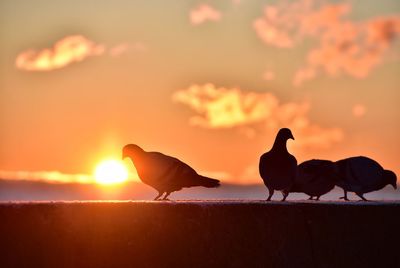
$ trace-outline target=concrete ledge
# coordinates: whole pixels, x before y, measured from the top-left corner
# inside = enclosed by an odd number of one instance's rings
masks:
[[[154,202],[137,201],[133,202],[0,203],[0,267],[364,267],[400,267],[400,255],[398,251],[400,219],[400,203],[356,203],[274,202],[206,201]]]

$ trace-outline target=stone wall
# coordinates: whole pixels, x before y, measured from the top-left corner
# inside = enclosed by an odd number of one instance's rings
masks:
[[[0,267],[181,267],[364,267],[400,267],[399,235],[400,219],[400,203],[380,203],[376,202],[360,203],[275,202],[207,201],[152,202],[137,201],[129,202],[16,203],[0,203]]]

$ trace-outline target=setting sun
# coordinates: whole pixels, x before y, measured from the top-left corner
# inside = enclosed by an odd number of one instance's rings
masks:
[[[104,160],[98,164],[95,170],[94,175],[96,182],[100,184],[113,184],[125,182],[128,178],[128,172],[123,162],[116,160]]]

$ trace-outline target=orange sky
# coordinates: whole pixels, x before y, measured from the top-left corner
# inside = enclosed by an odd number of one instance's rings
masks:
[[[106,158],[120,158],[122,145],[135,143],[150,151],[160,151],[180,158],[200,172],[233,183],[261,183],[257,169],[259,155],[270,149],[277,130],[282,127],[290,127],[296,139],[287,146],[300,162],[311,158],[336,159],[357,155],[371,156],[387,168],[400,173],[400,142],[398,138],[400,127],[399,89],[400,81],[400,2],[396,0],[335,1],[305,0],[281,1],[167,1],[136,2],[118,1],[72,1],[56,3],[49,0],[41,0],[30,3],[7,0],[0,3],[0,35],[2,46],[0,60],[0,178],[88,182],[96,164]],[[131,178],[135,179],[134,168],[130,164]]]

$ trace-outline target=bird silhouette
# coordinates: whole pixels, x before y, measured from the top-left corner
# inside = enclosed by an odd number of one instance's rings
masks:
[[[332,190],[335,186],[338,179],[338,174],[336,171],[336,167],[334,162],[328,160],[324,160],[313,159],[304,162],[298,165],[296,178],[289,190],[289,192],[297,192],[304,193],[310,196],[311,201],[315,196],[315,200],[319,200],[320,196],[325,194]]]
[[[154,200],[158,200],[165,192],[165,196],[161,199],[166,201],[168,197],[173,191],[178,191],[185,187],[202,186],[209,188],[212,188],[220,186],[219,180],[209,178],[198,174],[193,168],[176,158],[157,152],[147,152],[138,146],[133,144],[129,144],[123,147],[123,154],[122,158],[129,157],[132,161],[142,182],[152,187],[158,191],[158,194]]]
[[[289,128],[281,128],[276,137],[275,141],[271,150],[265,153],[260,157],[259,170],[260,175],[269,191],[269,195],[267,201],[270,201],[273,195],[275,190],[283,191],[283,197],[282,201],[285,201],[289,193],[288,190],[295,180],[297,168],[297,161],[295,157],[288,152],[286,145],[288,139],[294,139],[294,138]]]
[[[339,175],[339,179],[336,184],[344,190],[344,196],[340,198],[348,201],[347,192],[355,192],[363,201],[368,201],[363,195],[370,192],[379,190],[389,184],[393,186],[394,189],[397,189],[397,179],[396,174],[392,171],[384,169],[379,163],[372,159],[364,156],[360,156],[356,157],[352,157],[337,161],[336,164]]]

